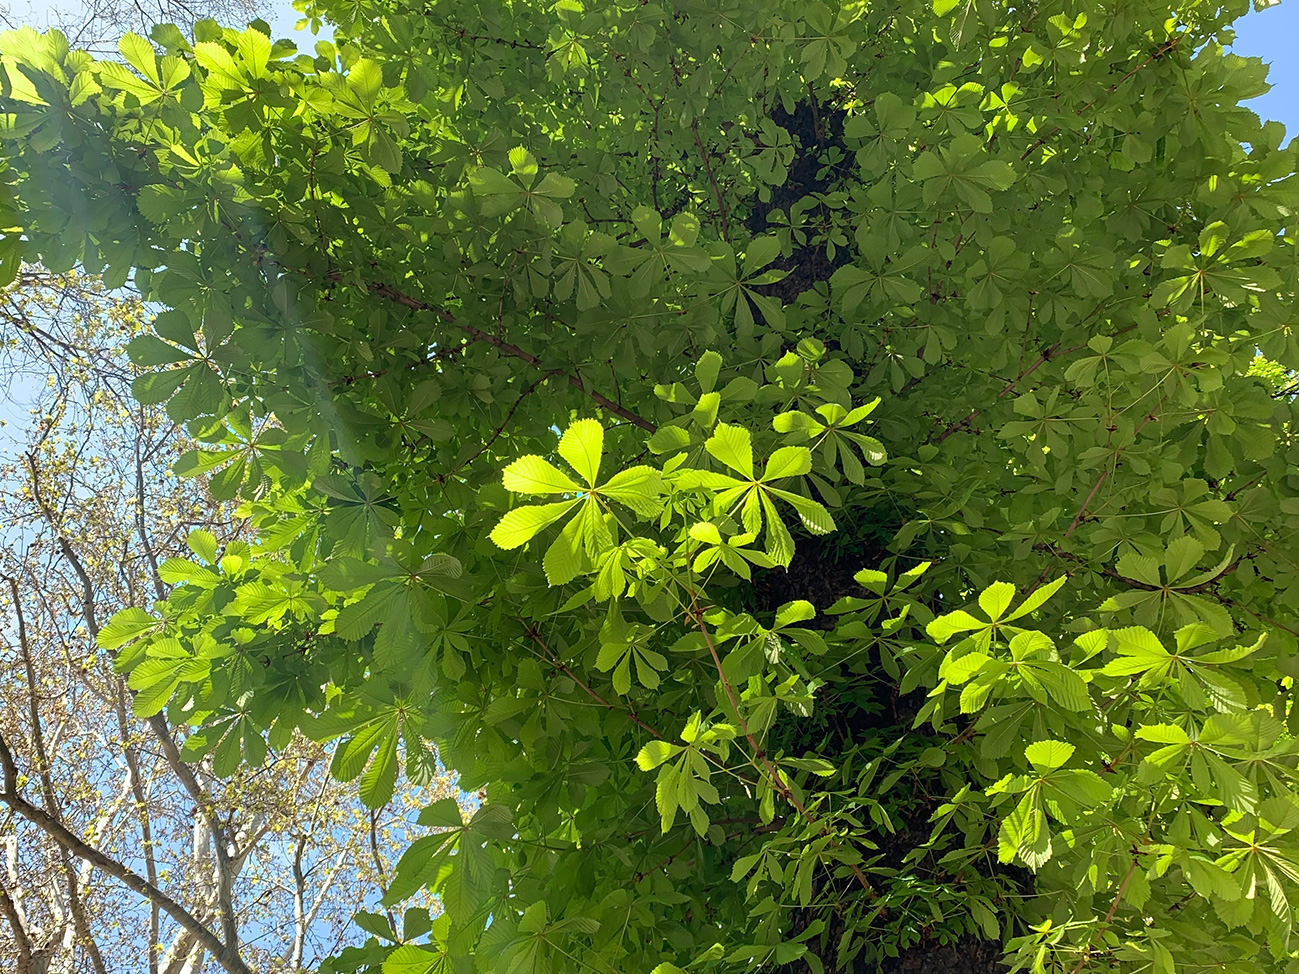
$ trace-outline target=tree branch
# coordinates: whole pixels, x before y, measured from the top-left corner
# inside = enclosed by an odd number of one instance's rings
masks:
[[[729,242],[729,227],[728,214],[707,153],[698,131],[698,120],[691,119],[691,129],[695,143],[699,151],[702,164],[709,181],[719,212],[721,232],[723,239]]]
[[[433,478],[436,483],[443,484],[466,468],[471,463],[488,450],[504,432],[517,410],[524,400],[553,375],[560,373],[551,372],[542,375],[529,385],[517,398],[504,417],[491,434],[473,454],[450,470]]]
[[[31,944],[22,916],[10,895],[4,880],[0,878],[0,910],[11,928],[16,951],[16,974],[33,974],[31,966],[32,956]]]
[[[403,293],[384,283],[372,282],[365,285],[368,291],[408,308],[433,314],[443,322],[463,330],[473,341],[487,344],[508,356],[516,358],[551,374],[563,375],[569,385],[586,395],[606,410],[651,433],[657,431],[657,426],[595,391],[588,389],[578,376],[547,368],[538,357],[515,345],[458,319],[449,312]]]
[[[237,953],[235,946],[225,944],[182,906],[158,888],[122,864],[89,845],[68,829],[53,815],[27,802],[18,792],[18,769],[6,741],[0,735],[0,768],[3,772],[4,789],[0,791],[0,801],[46,833],[68,853],[90,863],[157,905],[205,947],[229,974],[253,974]]]
[[[150,569],[150,576],[157,598],[161,600],[166,598],[167,590],[159,574],[158,563],[148,532],[145,520],[145,482],[143,468],[143,460],[140,449],[140,438],[137,437],[134,446],[134,464],[136,480],[135,515],[137,532]],[[140,408],[141,424],[143,428],[143,404]]]
[[[543,651],[549,661],[569,677],[595,701],[610,710],[619,710],[623,709],[607,701],[580,678],[557,656],[541,638],[536,629],[525,621],[521,620],[524,625],[528,635]],[[635,710],[629,706],[624,710],[629,719],[657,739],[664,740],[663,736],[652,727],[642,721]]]
[[[1070,974],[1079,974],[1090,959],[1093,951],[1093,946],[1097,937],[1109,926],[1126,891],[1132,880],[1139,861],[1135,849],[1132,861],[1101,924],[1088,940],[1082,955]]]
[[[151,820],[137,753],[130,740],[130,733],[125,711],[126,683],[118,678],[118,693],[114,700],[115,710],[137,816],[141,831],[141,845],[146,867],[146,879],[156,887],[158,879]],[[148,964],[150,974],[158,974],[160,927],[159,906],[150,900]]]
[[[19,649],[25,672],[32,741],[37,757],[37,770],[46,812],[56,820],[60,818],[57,798],[50,772],[51,765],[47,751],[38,701],[38,687],[18,585],[14,578],[8,576],[7,581],[10,589],[18,629]],[[81,889],[77,873],[65,849],[60,848],[60,862],[67,886],[68,907],[75,933],[85,947],[96,974],[107,974],[102,955],[93,936],[81,896]]]

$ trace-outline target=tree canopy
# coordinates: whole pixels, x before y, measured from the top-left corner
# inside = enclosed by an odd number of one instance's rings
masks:
[[[1246,4],[1131,0],[820,2],[320,0],[304,12],[335,27],[309,54],[255,24],[125,36],[118,60],[94,60],[56,35],[17,30],[0,38],[5,274],[27,260],[133,283],[160,313],[131,347],[139,401],[160,405],[201,444],[173,466],[241,507],[256,543],[194,536],[191,558],[160,564],[168,597],[120,612],[99,635],[136,692],[134,709],[193,725],[185,753],[258,765],[300,732],[334,744],[332,771],[375,807],[443,760],[486,797],[467,822],[450,800],[430,806],[384,897],[393,907],[424,888],[440,896],[441,916],[416,912],[328,965],[334,971],[548,974],[562,971],[993,970],[1002,952],[1025,971],[1276,971],[1287,965],[1298,892],[1299,481],[1294,478],[1296,151],[1240,102],[1266,89],[1264,66],[1223,50]]]

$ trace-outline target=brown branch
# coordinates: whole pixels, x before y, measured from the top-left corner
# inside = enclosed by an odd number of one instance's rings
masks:
[[[144,791],[143,782],[136,748],[131,744],[129,727],[126,717],[124,698],[128,692],[125,681],[118,678],[118,692],[114,700],[116,716],[137,816],[141,831],[141,843],[146,869],[146,878],[153,886],[158,886],[158,878],[151,819],[147,797]],[[148,964],[150,974],[158,974],[159,959],[160,921],[158,904],[150,901]]]
[[[443,25],[446,30],[455,36],[458,40],[479,41],[484,41],[509,47],[513,49],[524,49],[538,51],[545,50],[542,46],[530,42],[487,35],[471,34],[464,28],[454,28],[448,25]]]
[[[695,143],[699,150],[702,163],[710,184],[718,207],[722,238],[729,242],[729,226],[727,210],[714,175],[707,151],[704,146],[699,134],[697,120],[692,120],[691,127]]]
[[[616,711],[623,711],[633,723],[645,730],[657,739],[664,740],[663,736],[653,728],[641,720],[635,710],[629,705],[625,710],[609,702],[594,690],[571,670],[550,648],[541,638],[535,627],[521,619],[528,636],[542,649],[549,661],[564,673],[586,692],[596,702],[608,709]]]
[[[0,877],[0,911],[4,916],[13,933],[13,940],[16,950],[16,974],[33,974],[32,963],[33,958],[30,939],[19,910],[9,894],[5,881]]]
[[[305,892],[306,881],[302,866],[302,856],[307,837],[303,835],[298,837],[295,847],[292,863],[292,871],[294,879],[293,900],[295,925],[293,938],[290,950],[289,967],[295,971],[300,968],[303,953],[306,921]]]
[[[57,817],[23,799],[18,791],[18,768],[5,739],[0,735],[0,767],[3,771],[4,788],[0,792],[0,801],[47,834],[69,854],[92,864],[150,901],[154,902],[213,955],[229,974],[252,974],[232,944],[225,944],[181,905],[155,886],[122,864],[86,843],[62,824]]]
[[[1070,974],[1078,974],[1084,968],[1091,957],[1096,939],[1111,922],[1124,895],[1135,873],[1138,862],[1138,857],[1134,849],[1132,861],[1102,922],[1090,937],[1082,955]]]
[[[412,371],[422,367],[435,364],[446,358],[450,358],[463,353],[471,346],[466,343],[448,346],[429,353],[419,360],[404,365],[399,368],[405,371]],[[349,386],[363,379],[375,379],[395,371],[398,367],[378,369],[372,371],[343,376],[330,382],[330,386]]]
[[[159,600],[166,599],[167,591],[158,571],[158,561],[149,536],[145,519],[145,481],[143,467],[143,459],[140,449],[140,437],[135,439],[134,452],[136,483],[135,513],[136,527],[149,568],[156,596]],[[141,425],[143,426],[143,404],[140,408]]]
[[[1009,380],[997,394],[997,399],[1003,398],[1013,391],[1018,383],[1029,376],[1046,363],[1088,348],[1086,343],[1061,349],[1061,343],[1057,343],[1042,351],[1037,360],[1025,369],[1021,367],[1021,371],[1013,379]],[[966,427],[981,414],[982,410],[974,409],[962,419],[951,423],[931,442],[938,445],[951,435]],[[1115,338],[1136,328],[1135,324],[1118,329],[1107,337]],[[1102,309],[1103,301],[1087,317],[1084,322]]]
[[[522,402],[540,386],[552,376],[559,373],[551,372],[543,375],[537,379],[522,392],[508,411],[505,417],[479,449],[462,462],[450,470],[433,478],[435,483],[441,485],[463,470],[471,463],[488,450],[504,432]]]
[[[1110,470],[1105,470],[1097,480],[1071,522],[1063,537],[1067,538],[1071,536],[1084,517],[1096,495],[1110,474]]]
[[[368,832],[370,850],[381,887],[387,887],[386,872],[378,847],[377,828],[377,809],[371,808],[368,812],[369,823]],[[394,916],[390,908],[385,908],[385,913],[391,926],[396,930],[396,924]]]
[[[569,385],[586,395],[600,406],[650,433],[657,431],[657,426],[595,391],[588,389],[578,376],[547,368],[537,356],[501,338],[458,319],[450,312],[403,293],[384,283],[373,282],[366,285],[368,291],[407,308],[434,314],[443,322],[458,328],[467,334],[473,341],[487,344],[508,356],[516,358],[551,375],[563,375]]]
[[[1102,485],[1108,478],[1112,471],[1108,469],[1103,471],[1075,516],[1064,536],[1066,538],[1070,537],[1076,528],[1081,522]],[[1158,417],[1159,410],[1169,397],[1167,393],[1134,429],[1132,434],[1135,440],[1136,435],[1147,425]]]
[[[1143,61],[1106,89],[1104,94],[1112,94],[1121,85],[1149,64],[1163,56],[1175,47],[1186,34],[1179,34],[1178,36],[1166,42]],[[1035,150],[1043,145],[1061,131],[1061,127],[1057,125],[1031,145],[1021,156],[1021,160],[1026,159]],[[1099,95],[1075,111],[1075,116],[1081,116],[1099,101]]]
[[[1299,638],[1299,630],[1283,624],[1243,604],[1221,595],[1220,593],[1214,592],[1215,597],[1223,604],[1241,609],[1265,623]]]

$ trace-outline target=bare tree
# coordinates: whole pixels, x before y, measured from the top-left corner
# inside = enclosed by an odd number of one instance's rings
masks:
[[[239,538],[242,524],[196,481],[179,482],[168,469],[186,437],[162,412],[133,402],[123,344],[147,323],[147,307],[125,295],[107,293],[92,279],[27,270],[16,286],[0,296],[0,320],[11,387],[34,394],[31,422],[22,435],[0,440],[9,454],[0,465],[0,762],[0,968],[30,974],[148,970],[152,974],[299,970],[341,947],[351,935],[350,917],[383,881],[395,850],[401,849],[413,806],[455,791],[449,776],[434,783],[431,794],[406,794],[374,816],[330,779],[322,751],[306,740],[294,740],[259,769],[217,778],[210,757],[193,763],[184,759],[184,734],[161,714],[142,720],[133,714],[131,689],[94,637],[114,610],[167,595],[157,565],[183,550],[188,532],[198,527],[225,539]]]

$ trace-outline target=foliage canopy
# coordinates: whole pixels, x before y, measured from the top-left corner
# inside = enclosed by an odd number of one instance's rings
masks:
[[[83,266],[165,308],[130,352],[150,373],[134,386],[206,444],[175,464],[241,504],[257,544],[193,538],[193,559],[163,563],[169,598],[118,614],[100,636],[137,692],[135,707],[197,724],[188,751],[257,764],[298,730],[336,743],[332,770],[376,806],[391,798],[399,772],[428,775],[436,748],[487,801],[467,823],[450,802],[431,806],[385,897],[391,905],[428,886],[446,911],[341,955],[332,969],[398,972],[717,971],[767,965],[868,971],[908,950],[993,939],[1032,972],[1274,970],[1287,962],[1299,893],[1297,660],[1299,485],[1294,476],[1296,150],[1238,103],[1265,90],[1265,68],[1223,50],[1243,3],[1077,0],[868,3],[594,0],[398,4],[326,0],[306,10],[337,25],[312,56],[254,26],[123,38],[120,61],[95,61],[54,36],[14,31],[0,41],[6,160],[4,265]]]

